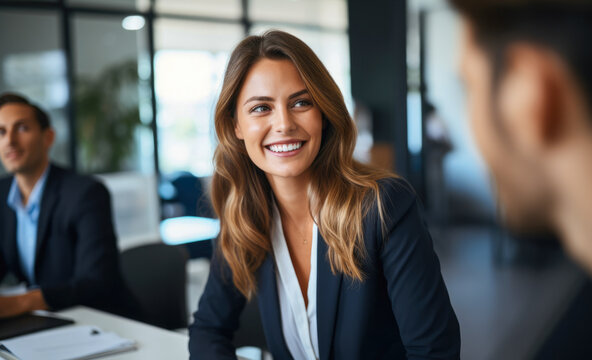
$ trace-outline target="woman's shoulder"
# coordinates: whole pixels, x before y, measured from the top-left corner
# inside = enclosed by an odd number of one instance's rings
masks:
[[[379,185],[381,192],[386,192],[390,194],[395,196],[408,197],[415,197],[415,191],[408,181],[401,177],[394,175],[391,176],[384,177],[376,181]]]
[[[417,200],[416,192],[408,181],[401,177],[392,176],[383,178],[377,181],[379,187],[380,199],[384,202],[383,206],[391,205],[395,207],[407,207]]]
[[[387,227],[391,226],[407,213],[418,201],[416,193],[412,186],[403,178],[394,176],[378,179],[379,196],[376,200],[371,212],[377,217],[379,217],[378,208],[380,206],[383,214],[382,219]]]

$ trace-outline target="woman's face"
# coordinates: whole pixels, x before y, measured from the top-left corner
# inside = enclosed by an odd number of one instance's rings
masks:
[[[290,60],[272,60],[264,58],[253,65],[247,74],[237,100],[235,133],[238,138],[244,141],[247,152],[254,164],[267,174],[267,178],[306,178],[307,172],[320,150],[323,124],[321,112],[314,103],[297,69]]]

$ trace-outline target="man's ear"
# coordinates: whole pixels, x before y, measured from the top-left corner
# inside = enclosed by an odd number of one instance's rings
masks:
[[[514,44],[507,48],[504,66],[497,91],[497,101],[499,112],[498,121],[502,122],[504,128],[517,147],[528,153],[538,152],[551,146],[562,130],[562,126],[560,113],[562,100],[561,88],[562,72],[555,56],[548,51],[529,44]]]
[[[43,131],[43,139],[44,145],[47,150],[52,146],[55,140],[55,131],[51,127],[44,130]]]

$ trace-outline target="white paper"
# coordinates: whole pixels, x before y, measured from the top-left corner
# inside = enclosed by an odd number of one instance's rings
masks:
[[[0,296],[10,296],[21,295],[27,292],[27,287],[25,283],[20,283],[20,284],[12,286],[4,286],[0,287]]]
[[[55,360],[88,359],[101,355],[110,354],[135,349],[135,342],[131,340],[123,338],[112,332],[103,332],[98,328],[94,326],[84,325],[77,325],[43,331],[2,341],[2,344],[18,357],[22,359],[33,360]]]

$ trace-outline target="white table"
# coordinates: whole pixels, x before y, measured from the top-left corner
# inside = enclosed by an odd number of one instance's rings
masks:
[[[57,314],[73,319],[79,325],[94,325],[105,331],[115,332],[119,336],[137,341],[137,350],[127,352],[115,355],[105,357],[105,359],[114,360],[118,359],[123,360],[179,359],[189,359],[188,342],[188,336],[183,334],[167,330],[143,323],[101,311],[82,306],[79,306],[58,312]]]

